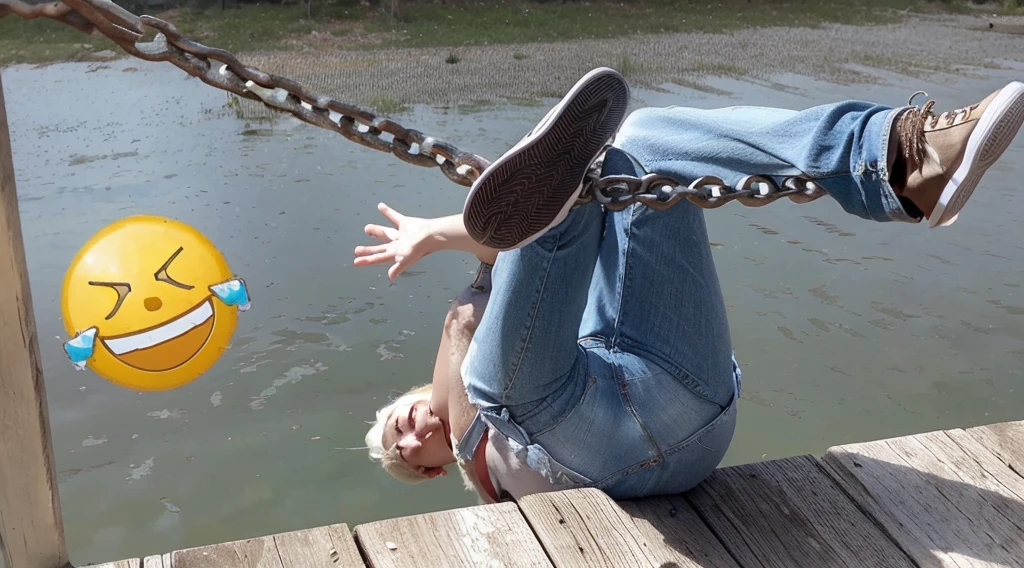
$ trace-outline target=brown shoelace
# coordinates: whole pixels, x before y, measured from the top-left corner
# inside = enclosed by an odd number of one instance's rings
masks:
[[[966,122],[979,105],[975,104],[937,115],[932,115],[932,110],[935,104],[935,100],[928,100],[923,107],[917,107],[909,109],[901,116],[897,125],[897,130],[908,172],[917,171],[923,168],[927,155],[925,134],[926,128],[933,129],[937,126],[941,117],[945,116],[945,126],[952,126],[959,115],[963,114]],[[912,106],[915,98],[919,95],[927,96],[927,92],[919,91],[912,95],[908,101],[908,106]]]

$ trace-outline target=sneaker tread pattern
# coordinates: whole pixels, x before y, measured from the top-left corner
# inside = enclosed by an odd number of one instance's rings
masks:
[[[610,74],[596,77],[570,100],[548,130],[498,167],[480,184],[465,210],[464,221],[470,236],[479,243],[500,250],[510,249],[548,227],[559,215],[566,203],[576,192],[595,156],[613,136],[624,118],[628,104],[628,86],[620,76]]]

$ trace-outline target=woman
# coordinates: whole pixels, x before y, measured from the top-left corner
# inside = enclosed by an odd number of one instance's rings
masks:
[[[824,188],[849,213],[870,220],[916,222],[926,218],[932,227],[951,225],[986,171],[1008,147],[1024,121],[1024,84],[1015,81],[970,107],[933,115],[932,106],[896,108],[850,100],[800,111],[739,106],[707,111],[677,107],[637,110],[624,122],[629,91],[623,78],[610,69],[597,69],[582,78],[531,133],[483,173],[471,190],[462,215],[430,220],[406,217],[381,204],[378,209],[395,227],[369,225],[366,232],[384,243],[355,249],[357,267],[389,262],[391,280],[426,255],[442,249],[469,251],[482,261],[479,278],[454,301],[446,319],[431,385],[411,391],[381,410],[366,439],[372,456],[397,478],[413,482],[445,474],[447,465],[458,462],[467,481],[489,502],[545,491],[587,486],[600,488],[616,499],[685,492],[707,477],[719,464],[734,434],[740,374],[733,358],[726,313],[701,209],[685,200],[660,213],[637,204],[614,213],[593,202],[574,207],[586,170],[602,155],[602,175],[659,173],[685,183],[708,174],[733,184],[751,173],[776,177],[803,175]]]

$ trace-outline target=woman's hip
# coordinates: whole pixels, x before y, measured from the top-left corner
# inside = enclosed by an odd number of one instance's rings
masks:
[[[606,479],[594,485],[616,499],[628,499],[659,495],[678,494],[689,490],[705,480],[719,466],[729,447],[735,431],[737,414],[735,401],[716,419],[696,433],[691,438],[664,452],[660,460],[646,467],[637,468]]]
[[[686,383],[657,366],[637,357],[619,353],[603,353],[601,359],[610,359],[606,365],[591,365],[580,397],[574,404],[525,417],[519,423],[530,444],[544,450],[545,460],[554,467],[571,473],[578,486],[596,487],[609,492],[642,493],[651,489],[660,494],[665,489],[688,488],[713,471],[728,449],[735,426],[735,396],[725,408],[693,392]],[[721,377],[723,381],[733,381],[733,377]]]

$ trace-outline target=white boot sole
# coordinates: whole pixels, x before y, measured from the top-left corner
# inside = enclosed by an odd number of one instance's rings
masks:
[[[1013,82],[1001,90],[985,111],[968,140],[962,163],[953,174],[943,190],[930,218],[930,227],[948,226],[953,224],[978,185],[983,175],[991,165],[997,161],[1009,146],[1024,123],[1024,83]]]

